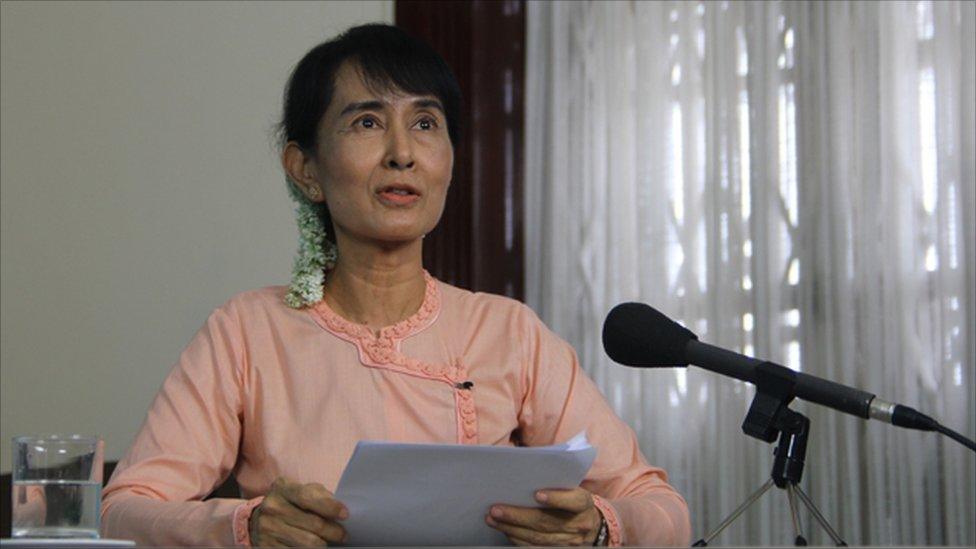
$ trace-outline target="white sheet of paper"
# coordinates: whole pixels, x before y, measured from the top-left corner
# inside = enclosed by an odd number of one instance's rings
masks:
[[[349,509],[349,518],[342,523],[349,535],[347,545],[366,546],[402,545],[428,545],[481,546],[510,544],[505,536],[484,522],[490,506],[495,503],[539,507],[533,496],[537,490],[547,488],[576,488],[584,478],[596,456],[596,451],[587,441],[583,432],[564,444],[544,447],[515,447],[415,444],[363,441],[359,442],[339,482],[335,496]]]

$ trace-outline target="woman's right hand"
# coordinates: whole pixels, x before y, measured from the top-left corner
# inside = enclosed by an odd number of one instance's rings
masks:
[[[323,546],[344,541],[346,536],[345,529],[336,521],[348,518],[348,510],[323,485],[315,483],[301,484],[280,476],[273,483],[270,491],[265,497],[262,503],[251,512],[249,528],[251,545],[263,547],[280,546]]]

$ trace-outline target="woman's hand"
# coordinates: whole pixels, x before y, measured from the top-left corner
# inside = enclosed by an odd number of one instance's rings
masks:
[[[511,506],[497,504],[492,506],[486,519],[487,524],[504,533],[513,544],[521,546],[531,545],[544,546],[588,546],[593,544],[599,532],[602,518],[599,510],[593,505],[592,494],[581,487],[569,490],[543,490],[536,493],[536,499],[546,508],[531,508]]]
[[[348,510],[321,484],[313,483],[303,484],[291,481],[280,476],[272,485],[271,490],[260,505],[252,513],[250,519],[250,539],[253,546],[269,547],[274,546],[324,546],[330,543],[339,543],[345,541],[346,531],[336,521],[348,518]]]

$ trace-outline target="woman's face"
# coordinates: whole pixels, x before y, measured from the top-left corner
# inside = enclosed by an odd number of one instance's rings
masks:
[[[411,95],[394,91],[380,93],[372,91],[363,83],[355,64],[345,63],[337,72],[332,100],[319,125],[319,139],[314,161],[314,169],[334,224],[338,242],[345,239],[386,243],[405,243],[421,238],[435,227],[442,214],[453,168],[453,152],[444,111],[437,97]]]

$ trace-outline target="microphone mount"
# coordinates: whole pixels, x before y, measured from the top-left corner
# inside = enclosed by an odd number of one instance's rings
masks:
[[[796,395],[797,373],[792,370],[771,362],[764,362],[756,366],[754,380],[757,389],[742,425],[743,433],[768,443],[780,439],[773,453],[774,459],[770,477],[763,485],[752,494],[711,532],[694,543],[692,547],[704,547],[735,520],[773,486],[786,491],[788,499],[794,533],[794,546],[804,546],[809,545],[802,532],[802,527],[798,511],[797,498],[808,509],[836,546],[847,545],[827,521],[799,485],[803,472],[810,421],[805,415],[788,408]]]
[[[788,405],[795,397],[796,373],[788,368],[769,362],[763,362],[755,368],[755,383],[757,390],[742,426],[743,433],[766,442],[773,442],[782,430],[789,428],[789,410]]]

